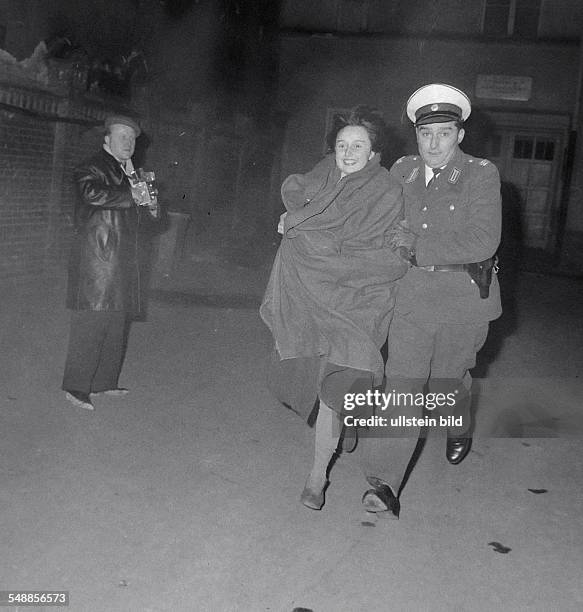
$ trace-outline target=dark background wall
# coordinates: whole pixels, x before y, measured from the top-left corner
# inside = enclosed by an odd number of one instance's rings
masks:
[[[524,7],[540,6],[535,31],[484,35],[486,0],[412,0],[407,3],[383,0],[139,0],[0,0],[0,130],[0,211],[7,222],[1,226],[2,275],[33,274],[44,266],[44,273],[62,265],[67,248],[72,204],[70,173],[73,166],[98,146],[102,135],[96,127],[109,110],[137,113],[146,130],[138,149],[139,162],[156,170],[165,206],[191,214],[197,227],[213,236],[258,242],[271,235],[281,208],[279,185],[286,174],[306,170],[323,154],[326,125],[332,111],[367,102],[384,111],[393,135],[384,163],[416,150],[412,130],[404,114],[404,103],[412,91],[426,82],[446,81],[466,90],[473,99],[474,109],[464,147],[473,154],[485,156],[483,135],[492,113],[507,111],[536,117],[561,116],[576,135],[582,125],[580,35],[583,30],[583,4],[578,0],[520,3]],[[530,76],[533,80],[532,96],[527,102],[477,98],[477,74]],[[575,143],[573,178],[568,190],[567,230],[583,232],[583,138]],[[48,81],[25,79],[11,62],[28,60],[41,40],[49,46]],[[123,91],[90,88],[92,66],[109,63],[127,68]],[[73,59],[80,65],[75,82],[66,68]]]
[[[51,194],[52,158],[54,135],[54,126],[48,123],[39,125],[35,120],[29,117],[20,117],[15,121],[11,121],[1,112],[0,117],[0,198],[2,221],[0,228],[0,275],[18,275],[28,268],[35,267],[44,268],[46,230],[49,219],[49,202]]]
[[[305,0],[286,0],[282,7],[279,93],[278,104],[288,119],[282,162],[282,174],[307,169],[322,153],[327,122],[334,109],[346,109],[360,103],[373,104],[383,112],[390,125],[394,139],[384,159],[387,165],[402,154],[415,152],[414,134],[404,112],[406,100],[417,87],[430,82],[448,82],[466,91],[472,99],[474,112],[468,123],[464,148],[475,155],[488,156],[487,136],[495,115],[514,112],[519,120],[528,116],[533,133],[540,117],[540,131],[550,116],[564,127],[560,157],[565,162],[554,170],[562,176],[553,205],[555,213],[553,233],[563,223],[567,232],[583,232],[583,139],[577,136],[581,131],[581,33],[583,29],[583,4],[577,0],[538,1],[497,3],[487,0],[470,2],[459,0],[412,0],[406,3],[371,0],[323,0],[316,5]],[[477,97],[476,86],[478,75],[520,76],[532,78],[532,93],[527,101]],[[496,16],[489,8],[505,4],[514,11],[512,19],[500,12]],[[572,169],[572,180],[566,183],[567,167]]]
[[[572,113],[577,82],[578,46],[555,44],[541,48],[522,43],[497,43],[451,40],[435,40],[418,37],[362,40],[357,38],[290,35],[282,38],[279,103],[289,116],[283,165],[284,173],[297,168],[309,167],[322,152],[327,108],[349,108],[360,103],[371,104],[382,110],[393,132],[395,145],[388,163],[406,152],[415,152],[414,134],[405,112],[405,101],[415,89],[428,82],[446,82],[462,89],[473,98],[474,110],[501,109],[537,112]],[[532,98],[527,102],[481,100],[475,97],[476,76],[481,73],[532,76],[534,85]],[[471,135],[472,121],[468,121],[468,141]]]
[[[272,137],[273,89],[277,82],[276,33],[279,3],[263,0],[250,3],[227,0],[45,0],[0,0],[0,137],[0,213],[7,222],[1,226],[0,277],[22,277],[51,273],[64,267],[70,234],[73,200],[71,177],[73,167],[101,146],[102,134],[99,126],[108,112],[124,112],[137,115],[145,131],[136,148],[137,163],[156,170],[164,207],[192,215],[198,230],[223,235],[235,230],[238,220],[245,219],[246,239],[271,227],[269,195],[274,158],[281,144]],[[113,78],[106,68],[120,71],[123,79]],[[49,56],[42,57],[40,43],[46,43]]]

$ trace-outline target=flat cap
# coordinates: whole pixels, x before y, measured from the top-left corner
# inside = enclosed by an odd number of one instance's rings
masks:
[[[137,137],[141,134],[141,129],[138,124],[135,120],[128,116],[120,115],[111,115],[106,117],[104,124],[105,129],[108,130],[113,125],[123,125],[127,126],[131,128],[135,131]]]
[[[437,83],[423,86],[415,91],[410,97],[406,107],[408,116],[415,126],[452,121],[465,121],[471,113],[471,104],[467,95],[462,91],[452,86],[445,84]]]

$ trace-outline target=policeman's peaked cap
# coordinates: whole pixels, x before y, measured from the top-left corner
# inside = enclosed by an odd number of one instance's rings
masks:
[[[436,83],[423,86],[415,91],[408,100],[406,108],[409,119],[417,126],[433,123],[439,123],[453,121],[465,121],[471,113],[471,103],[467,95],[463,91],[446,84]]]
[[[104,125],[106,132],[109,131],[110,127],[114,125],[122,125],[127,126],[133,129],[137,137],[141,134],[141,129],[138,123],[132,118],[128,116],[122,115],[110,115],[105,118]]]

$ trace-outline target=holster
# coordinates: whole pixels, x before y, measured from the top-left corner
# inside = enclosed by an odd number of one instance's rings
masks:
[[[465,264],[468,273],[472,279],[478,286],[480,294],[480,298],[485,299],[489,297],[489,289],[492,279],[493,270],[496,266],[498,261],[497,257],[492,257],[483,261],[474,263]]]

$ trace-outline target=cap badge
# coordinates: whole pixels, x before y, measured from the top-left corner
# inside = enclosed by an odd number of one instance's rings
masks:
[[[436,111],[439,109],[439,105],[438,104],[435,104],[431,105],[431,111],[435,112]]]

